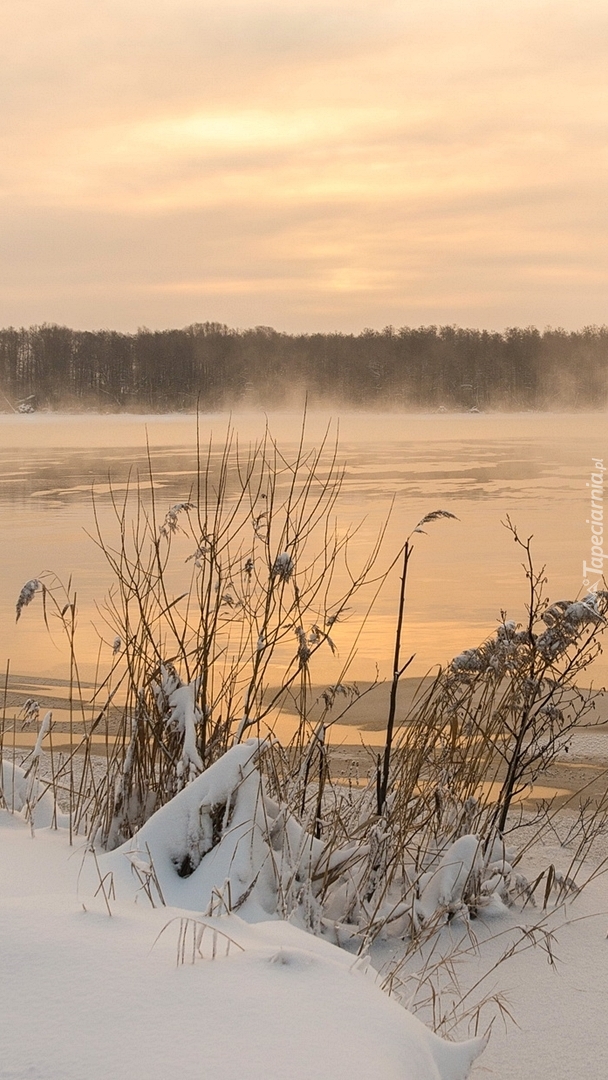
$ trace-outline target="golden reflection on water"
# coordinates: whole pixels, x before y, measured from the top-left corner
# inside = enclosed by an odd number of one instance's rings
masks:
[[[525,618],[526,587],[519,554],[501,523],[507,512],[526,536],[532,534],[538,563],[546,563],[552,599],[571,598],[581,591],[583,559],[589,557],[587,488],[592,456],[602,456],[607,418],[599,415],[419,415],[355,413],[340,416],[340,459],[347,463],[344,487],[338,510],[341,525],[360,524],[353,555],[363,559],[395,500],[384,546],[387,563],[419,519],[430,510],[447,509],[460,520],[433,523],[425,536],[417,536],[409,581],[403,655],[416,654],[409,674],[419,674],[483,639],[494,628],[503,608],[515,619]],[[140,472],[146,484],[148,438],[158,506],[188,498],[196,473],[194,416],[71,416],[66,415],[0,416],[0,641],[0,669],[9,657],[13,673],[66,678],[66,645],[45,630],[38,597],[15,626],[14,604],[22,583],[50,568],[66,580],[71,573],[78,596],[81,677],[93,680],[101,633],[109,637],[96,608],[112,580],[102,556],[86,533],[94,531],[90,489],[95,485],[102,528],[111,537],[113,527],[108,474],[116,491],[124,491],[129,475]],[[397,591],[396,573],[386,586],[361,635],[350,679],[374,679],[377,666],[383,678],[389,671]],[[320,653],[312,674],[314,683],[333,682],[359,626],[363,605],[337,628],[338,659]],[[269,417],[271,430],[285,451],[294,450],[302,417],[280,412]],[[241,444],[262,436],[266,417],[259,412],[232,416]],[[219,448],[230,418],[220,415],[199,419],[203,444],[212,433]],[[315,412],[307,418],[307,440],[317,445],[332,417]],[[109,648],[101,646],[101,671],[109,665]],[[596,680],[605,680],[608,669],[603,661],[596,669]]]

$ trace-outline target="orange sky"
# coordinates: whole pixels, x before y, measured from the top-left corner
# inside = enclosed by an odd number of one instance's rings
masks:
[[[177,326],[209,319],[240,326],[264,324],[288,330],[359,330],[366,326],[453,322],[494,328],[535,323],[574,327],[608,319],[608,5],[605,0],[274,0],[3,0],[0,10],[0,242],[1,248],[0,325],[55,321],[81,327]]]

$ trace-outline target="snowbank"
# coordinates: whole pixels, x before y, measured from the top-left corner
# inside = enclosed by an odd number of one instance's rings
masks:
[[[197,908],[151,906],[129,858],[117,851],[99,858],[112,917],[90,883],[78,893],[95,861],[82,848],[69,848],[66,829],[31,829],[26,816],[28,779],[20,769],[15,774],[15,813],[0,812],[0,1080],[239,1080],[309,1080],[397,1080],[453,1080],[464,1076],[480,1043],[449,1044],[437,1039],[375,985],[375,974],[348,954],[280,919],[264,920],[260,897],[243,903],[238,915],[205,918]],[[608,993],[606,878],[598,876],[577,899],[570,922],[560,928],[555,950],[561,963],[557,975],[547,967],[543,951],[531,948],[517,953],[482,986],[481,993],[503,991],[518,1026],[495,1023],[488,1048],[471,1069],[470,1076],[512,1080],[580,1076],[604,1080],[605,1003]],[[180,895],[217,862],[215,881],[222,881],[229,842],[240,869],[248,872],[252,831],[239,816],[249,812],[255,747],[239,747],[229,763],[188,786],[169,812],[150,819],[145,833],[166,873],[166,883]],[[462,989],[474,985],[521,934],[518,923],[534,924],[543,914],[529,907],[502,913],[499,936],[483,911],[473,927],[480,951],[470,948],[470,927],[455,919],[439,930],[447,952],[460,936],[469,950],[458,971]],[[466,874],[479,863],[475,838],[463,838],[458,848],[444,853],[421,886],[421,903],[426,912],[457,906]],[[226,847],[220,858],[219,844],[204,852],[214,814],[207,810],[235,791],[246,795],[246,806],[232,800],[232,820],[222,832]],[[541,847],[531,865],[532,875],[550,862],[563,863],[564,849],[557,844]],[[269,832],[290,837],[294,866],[300,849],[296,824],[276,817]],[[175,868],[196,838],[200,863],[193,873],[182,879]],[[389,963],[397,954],[395,941],[375,945],[374,962]],[[508,851],[495,851],[487,872],[507,873]],[[119,899],[113,899],[109,874],[114,875]]]
[[[33,838],[25,822],[4,811],[0,812],[0,916],[4,927],[0,942],[0,1080],[201,1080],[210,1076],[217,1080],[310,1080],[463,1080],[483,1046],[481,1039],[453,1045],[439,1039],[374,984],[375,973],[349,955],[281,920],[250,925],[235,915],[207,919],[169,907],[157,908],[110,899],[111,918],[101,900],[76,900],[76,882],[84,852],[68,848],[65,834],[40,829]],[[193,963],[192,944],[204,923],[204,935]]]
[[[251,922],[273,917],[297,919],[302,928],[325,932],[337,945],[355,936],[359,930],[358,919],[367,924],[371,916],[361,903],[362,879],[373,899],[374,882],[365,873],[366,865],[374,862],[371,847],[354,844],[327,853],[322,843],[305,831],[295,817],[269,797],[256,762],[261,745],[256,738],[232,748],[153,815],[134,836],[118,848],[90,862],[83,879],[94,893],[104,879],[119,899],[136,898],[210,914],[237,912]],[[501,849],[483,867],[478,837],[466,834],[439,852],[432,867],[419,881],[420,895],[412,905],[419,924],[438,923],[458,913],[468,914],[462,898],[473,874],[481,872],[482,904],[502,905],[501,896],[507,896],[510,868]],[[376,913],[378,919],[401,908],[409,918],[413,898],[405,894],[387,898]],[[335,880],[319,899],[320,885],[329,870],[338,872]],[[399,919],[392,919],[392,932],[399,934]],[[366,908],[374,909],[374,899]]]
[[[215,909],[237,911],[249,920],[260,920],[272,915],[289,915],[304,899],[301,894],[310,878],[310,871],[321,850],[321,845],[266,795],[256,763],[259,746],[258,740],[251,740],[233,748],[168,802],[147,821],[135,836],[120,847],[98,858],[102,877],[110,873],[115,893],[122,899],[141,895],[143,885],[152,891],[154,901],[202,912]],[[88,880],[97,887],[99,880],[96,868],[88,867]]]

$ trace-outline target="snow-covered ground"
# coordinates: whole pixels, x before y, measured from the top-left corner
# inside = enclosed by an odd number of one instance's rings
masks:
[[[565,922],[556,932],[555,950],[556,968],[551,968],[541,950],[533,949],[512,958],[495,973],[492,984],[506,993],[514,1021],[506,1027],[495,1021],[487,1050],[472,1068],[471,1077],[480,1080],[491,1077],[502,1080],[605,1080],[608,1076],[608,1055],[606,1045],[606,1020],[608,1009],[608,878],[604,875],[589,884],[576,901],[568,906],[564,916]],[[477,963],[480,968],[506,944],[503,940],[483,950],[484,960]],[[554,926],[563,920],[556,918]]]
[[[0,810],[0,1076],[1,1080],[213,1080],[309,1080],[310,1076],[323,1080],[464,1080],[478,1044],[454,1045],[439,1040],[375,985],[374,973],[347,953],[284,922],[270,921],[250,925],[234,915],[193,923],[193,912],[110,900],[111,917],[102,898],[77,895],[83,848],[69,848],[65,832],[39,829],[34,836],[21,818]],[[192,931],[201,929],[206,924],[200,947],[203,955],[192,964]],[[180,939],[184,945],[183,963],[177,963]]]
[[[599,764],[605,764],[608,760],[608,731],[604,728],[597,730],[592,729],[571,732],[566,744],[560,752],[558,759],[562,761],[576,760],[581,761],[593,761]]]
[[[490,1002],[482,1014],[482,1030],[494,1013],[489,1045],[471,1069],[471,1080],[600,1080],[608,1078],[608,1060],[606,1046],[606,1017],[608,1013],[608,874],[604,873],[589,882],[575,899],[544,917],[541,895],[538,909],[511,909],[506,916],[482,917],[467,926],[457,921],[442,930],[441,949],[446,954],[462,945],[469,953],[456,963],[460,994],[465,992],[481,978],[487,976],[471,996],[478,1001],[494,993],[500,994],[513,1019],[504,1021]],[[559,868],[567,862],[567,852],[558,845],[546,844],[533,851],[526,867],[531,873],[552,863]],[[555,962],[552,966],[542,945],[526,947],[521,930],[532,928],[537,923],[553,933],[551,946]],[[371,957],[379,969],[393,962],[394,946],[375,946]],[[518,943],[515,953],[493,970],[494,965],[513,943]],[[463,1026],[455,1037],[465,1038],[468,1030]],[[471,947],[471,935],[478,944],[477,949]]]
[[[0,1080],[241,1080],[342,1080],[464,1080],[480,1042],[450,1043],[440,1040],[378,986],[404,946],[395,938],[374,945],[371,964],[267,912],[270,884],[259,876],[236,914],[203,917],[210,891],[230,879],[232,900],[238,897],[243,845],[237,845],[249,788],[242,782],[225,842],[214,848],[186,878],[177,873],[184,835],[190,838],[189,858],[213,824],[211,810],[224,796],[230,770],[252,752],[242,745],[182,792],[120,850],[93,857],[78,837],[70,848],[67,829],[50,830],[43,798],[34,833],[22,814],[0,811]],[[472,1002],[497,991],[506,997],[514,1023],[495,1021],[487,1048],[472,1066],[471,1077],[606,1080],[605,1019],[608,1000],[608,876],[600,875],[574,900],[548,917],[547,926],[556,930],[554,971],[541,947],[520,948],[471,993]],[[511,943],[522,940],[522,930],[545,920],[539,909],[500,906],[468,925],[457,917],[436,938],[443,954],[460,943],[469,950],[457,965],[461,992],[475,985]],[[550,836],[529,855],[528,876],[552,863],[565,870],[569,853]],[[15,810],[28,783],[11,772],[16,784]],[[294,831],[292,849],[305,859],[307,851]],[[154,880],[146,872],[146,856],[154,869]],[[464,1041],[470,1032],[462,1028],[454,1035]],[[194,807],[198,832],[192,830]]]

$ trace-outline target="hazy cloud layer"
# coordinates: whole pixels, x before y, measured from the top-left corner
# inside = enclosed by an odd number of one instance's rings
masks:
[[[272,324],[285,329],[353,329],[389,323],[452,322],[498,327],[518,323],[577,325],[606,321],[608,202],[608,8],[603,1],[475,0],[358,0],[220,3],[203,0],[5,0],[1,11],[0,324],[59,321],[76,326],[165,326],[212,319],[239,325]]]

